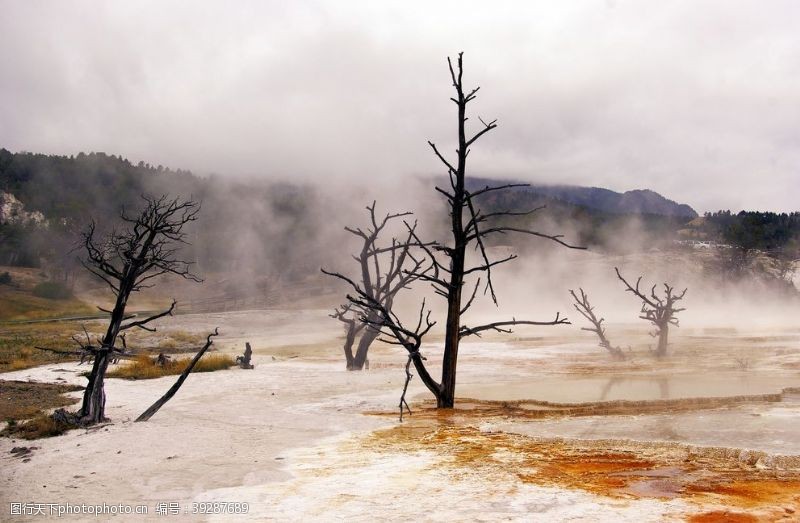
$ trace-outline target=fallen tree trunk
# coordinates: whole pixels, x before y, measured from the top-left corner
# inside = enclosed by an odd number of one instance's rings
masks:
[[[217,327],[215,331],[207,336],[207,340],[204,346],[195,356],[170,389],[134,421],[138,422],[147,421],[167,402],[175,395],[204,353],[213,345],[212,337],[219,335]]]

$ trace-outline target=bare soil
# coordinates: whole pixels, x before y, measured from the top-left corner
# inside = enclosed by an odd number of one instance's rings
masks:
[[[30,419],[42,411],[70,405],[76,402],[75,398],[64,396],[67,392],[82,390],[81,386],[66,384],[0,380],[0,421]]]

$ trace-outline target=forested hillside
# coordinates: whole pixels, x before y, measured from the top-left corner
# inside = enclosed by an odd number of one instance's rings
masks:
[[[140,195],[175,195],[202,201],[202,218],[192,230],[189,256],[197,261],[199,271],[260,275],[295,281],[316,274],[331,250],[340,248],[342,237],[332,234],[344,227],[330,217],[341,216],[341,209],[361,206],[347,195],[333,195],[313,186],[261,181],[232,181],[219,176],[201,177],[180,169],[174,170],[103,153],[62,156],[12,152],[0,148],[0,191],[18,200],[23,210],[5,204],[7,217],[0,217],[0,264],[34,267],[44,266],[66,277],[76,269],[74,248],[80,233],[93,218],[101,228],[114,227],[121,209],[135,210],[141,203]],[[534,214],[506,218],[521,225],[566,234],[572,241],[595,249],[613,252],[672,247],[687,229],[699,239],[738,246],[748,250],[780,251],[787,257],[796,257],[797,240],[800,235],[800,214],[720,211],[698,219],[693,209],[647,190],[621,193],[595,188],[555,186],[531,186],[487,193],[478,203],[483,209],[509,209],[519,212],[545,206]],[[496,242],[506,244],[519,241],[511,236],[501,236]],[[472,182],[474,187],[497,183],[479,178]],[[417,215],[424,221],[432,219],[424,214]]]
[[[318,269],[318,257],[314,248],[325,249],[325,238],[317,238],[319,214],[310,210],[326,205],[312,187],[289,184],[227,181],[217,177],[198,177],[187,171],[169,169],[140,162],[136,165],[121,157],[100,153],[80,154],[68,157],[27,153],[12,153],[0,148],[0,191],[10,194],[22,203],[25,212],[39,212],[45,217],[44,223],[30,223],[23,220],[4,220],[0,225],[0,264],[28,266],[48,265],[64,269],[74,268],[75,253],[71,252],[81,232],[91,220],[95,220],[100,228],[110,228],[117,223],[121,209],[136,210],[141,204],[141,194],[157,195],[166,194],[202,201],[202,218],[191,231],[190,257],[196,259],[201,271],[241,271],[245,262],[265,275],[279,268],[282,278],[299,278]],[[299,235],[308,240],[301,245],[292,239]]]

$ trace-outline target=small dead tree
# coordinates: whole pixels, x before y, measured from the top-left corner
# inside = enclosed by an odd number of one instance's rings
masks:
[[[249,370],[253,370],[254,366],[251,362],[252,353],[252,349],[250,343],[246,342],[245,346],[245,350],[242,356],[236,356],[236,362],[240,367],[242,369]]]
[[[113,310],[99,309],[110,316],[106,333],[96,346],[87,343],[83,350],[95,356],[80,411],[75,415],[74,422],[85,425],[104,421],[105,398],[104,381],[108,365],[117,354],[124,354],[124,350],[116,346],[118,336],[124,331],[135,328],[156,332],[149,324],[160,318],[172,315],[176,304],[175,299],[167,310],[140,320],[126,314],[126,308],[132,293],[152,286],[152,279],[169,274],[197,282],[203,281],[190,271],[191,263],[178,257],[180,244],[186,244],[184,227],[191,222],[195,221],[200,208],[198,203],[190,200],[170,199],[166,196],[151,198],[143,196],[145,206],[137,216],[129,216],[123,211],[121,218],[125,226],[123,230],[115,230],[105,237],[98,237],[95,222],[91,223],[81,239],[87,255],[82,266],[109,286],[115,298]]]
[[[344,326],[345,334],[345,339],[343,347],[346,360],[346,370],[353,370],[354,362],[353,346],[358,335],[364,328],[366,324],[358,320],[356,313],[352,311],[352,305],[347,303],[336,308],[329,316],[342,322]]]
[[[594,312],[594,308],[591,304],[587,295],[582,288],[579,288],[580,296],[579,298],[575,291],[570,289],[569,291],[573,298],[575,309],[591,323],[593,327],[582,327],[581,330],[595,333],[599,340],[599,346],[603,348],[609,352],[614,359],[625,359],[625,355],[620,347],[614,347],[607,338],[605,328],[601,325],[605,321],[602,317],[598,319]]]
[[[405,327],[402,321],[397,315],[371,296],[355,281],[341,274],[324,271],[328,274],[339,278],[350,284],[356,294],[348,294],[347,297],[354,309],[358,311],[360,321],[381,335],[381,341],[389,344],[402,346],[408,352],[408,358],[405,369],[406,379],[400,399],[400,420],[402,420],[404,406],[410,413],[405,397],[409,383],[413,376],[410,371],[410,364],[414,364],[423,382],[430,391],[436,395],[441,387],[429,373],[422,362],[427,359],[420,352],[423,338],[437,322],[430,320],[430,311],[426,309],[424,299],[420,308],[416,326],[412,328]],[[434,265],[429,265],[423,268],[424,260],[408,256],[413,259],[413,265],[404,276],[405,280],[404,287],[432,272]]]
[[[415,247],[412,228],[407,239],[402,242],[393,237],[390,244],[380,244],[381,235],[392,222],[413,214],[408,212],[386,214],[383,218],[377,218],[375,202],[365,208],[369,215],[369,225],[364,229],[345,226],[345,230],[359,238],[363,244],[359,254],[352,257],[358,264],[360,286],[370,298],[380,303],[387,311],[391,311],[396,295],[409,282],[405,272],[410,248]],[[357,313],[351,310],[352,304],[348,303],[337,308],[331,316],[344,323],[346,335],[344,349],[348,370],[362,370],[367,362],[368,350],[379,334],[379,330],[369,327],[378,321],[378,315],[376,311],[360,309]],[[356,338],[360,335],[357,350],[353,354],[353,348]],[[365,321],[358,321],[357,314],[367,314]]]
[[[451,223],[452,241],[447,243],[426,244],[420,241],[413,229],[409,228],[411,240],[425,252],[425,260],[414,258],[414,267],[404,273],[412,279],[430,283],[436,293],[447,301],[447,311],[441,381],[437,382],[427,369],[420,351],[423,336],[435,325],[423,301],[415,324],[405,324],[397,315],[371,296],[363,287],[352,280],[337,274],[341,278],[349,283],[355,292],[347,298],[363,311],[362,320],[385,335],[382,339],[404,347],[420,378],[436,399],[438,408],[452,408],[454,404],[458,354],[461,339],[471,336],[480,336],[484,331],[510,332],[510,327],[517,325],[557,325],[570,323],[557,313],[553,321],[529,321],[513,319],[473,326],[464,325],[462,317],[472,305],[481,286],[481,278],[477,278],[469,298],[464,301],[462,293],[468,278],[484,274],[484,293],[489,293],[493,301],[497,303],[491,269],[518,257],[514,254],[495,260],[490,259],[485,243],[488,238],[512,232],[526,234],[550,240],[571,248],[576,248],[561,240],[562,236],[546,234],[536,231],[498,223],[497,218],[528,215],[540,209],[523,212],[498,211],[484,212],[480,209],[481,196],[497,191],[528,184],[508,184],[471,191],[467,189],[466,168],[470,147],[487,133],[496,128],[496,120],[487,123],[480,119],[481,128],[468,138],[466,128],[466,110],[469,103],[476,98],[479,87],[465,92],[462,81],[463,73],[462,53],[459,53],[456,67],[448,57],[449,74],[455,93],[451,99],[457,106],[458,147],[456,161],[451,163],[432,142],[428,142],[433,152],[446,168],[449,180],[449,188],[434,187],[445,199]],[[468,249],[477,250],[480,261],[473,265],[468,264],[467,255]],[[408,372],[406,383],[411,379]]]
[[[682,300],[688,289],[684,289],[680,294],[676,293],[673,287],[664,282],[664,297],[659,297],[656,293],[656,284],[651,287],[649,296],[645,292],[640,290],[641,275],[637,280],[635,286],[631,286],[620,273],[619,269],[615,267],[616,276],[624,283],[627,291],[632,293],[642,301],[641,313],[640,318],[651,322],[657,329],[650,335],[659,339],[655,353],[659,358],[665,356],[667,352],[669,329],[670,325],[679,326],[679,322],[675,315],[686,309],[674,307],[676,303]]]
[[[197,354],[193,358],[170,389],[134,421],[138,422],[147,421],[166,403],[174,396],[187,378],[200,359],[211,346],[213,343],[212,338],[219,335],[218,328],[215,328],[214,332],[209,334],[205,344]]]

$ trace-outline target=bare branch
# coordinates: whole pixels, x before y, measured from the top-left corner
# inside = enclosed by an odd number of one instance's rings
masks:
[[[496,128],[497,127],[496,123],[497,121],[496,119],[489,123],[484,122],[483,120],[479,118],[482,123],[483,123],[485,127],[466,142],[466,147],[470,146],[482,136],[486,133]]]
[[[523,183],[512,183],[499,186],[486,186],[482,189],[477,190],[472,192],[467,198],[473,199],[484,194],[491,192],[517,187],[529,187],[531,184]]]
[[[133,322],[120,326],[119,330],[122,331],[135,327],[136,327],[152,332],[156,332],[156,328],[151,328],[146,326],[146,324],[157,319],[167,316],[172,316],[175,307],[177,303],[177,301],[173,299],[172,303],[168,309],[162,312],[155,315],[149,317],[143,320]]]
[[[488,330],[493,330],[498,332],[509,333],[513,330],[502,328],[511,326],[522,325],[547,326],[566,324],[571,324],[566,317],[562,318],[557,312],[555,319],[551,321],[535,321],[519,320],[513,319],[509,321],[505,321],[495,322],[474,327],[462,326],[459,333],[460,338],[473,335],[479,335],[479,333]]]
[[[580,299],[573,289],[568,291],[573,297],[575,309],[591,323],[592,327],[584,327],[580,330],[585,330],[596,334],[599,340],[599,346],[610,352],[613,357],[623,359],[624,354],[621,348],[612,346],[605,333],[605,329],[602,325],[604,318],[597,318],[587,295],[582,288],[579,288],[580,294]]]
[[[448,169],[448,173],[453,173],[457,171],[443,156],[438,150],[438,149],[434,143],[430,141],[428,141],[429,146],[432,148],[435,154],[439,159]]]
[[[567,243],[561,239],[564,235],[551,235],[532,230],[504,226],[500,226],[483,230],[480,234],[473,233],[467,237],[467,241],[471,241],[477,239],[479,236],[484,237],[490,234],[513,232],[526,234],[554,241],[559,244],[568,248],[579,250],[586,250],[586,246],[578,246]]]

